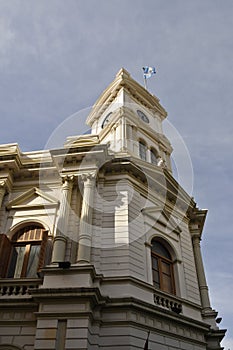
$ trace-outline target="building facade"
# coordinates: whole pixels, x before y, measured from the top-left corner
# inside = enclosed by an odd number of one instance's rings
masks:
[[[142,349],[146,348],[156,350],[222,350],[220,343],[225,333],[216,323],[217,312],[211,307],[200,246],[203,227],[207,211],[199,209],[194,200],[182,188],[172,175],[171,161],[172,145],[163,133],[162,124],[167,114],[157,98],[133,80],[126,70],[121,69],[114,80],[101,95],[87,117],[87,123],[92,131],[88,134],[68,137],[63,148],[33,152],[21,152],[17,144],[0,145],[0,350],[42,350],[110,349],[114,350]]]

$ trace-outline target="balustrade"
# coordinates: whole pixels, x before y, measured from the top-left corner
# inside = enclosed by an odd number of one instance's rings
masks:
[[[31,297],[30,294],[29,289],[37,289],[42,282],[40,279],[26,279],[28,280],[23,279],[19,279],[15,280],[11,279],[11,280],[4,279],[0,280],[0,298],[13,297]]]
[[[180,314],[182,311],[182,306],[180,302],[172,298],[165,296],[157,294],[154,294],[154,300],[155,304],[166,309],[174,312],[178,314]]]

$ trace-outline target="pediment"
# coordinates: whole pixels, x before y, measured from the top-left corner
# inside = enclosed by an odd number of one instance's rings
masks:
[[[167,210],[162,207],[158,206],[151,206],[153,207],[149,207],[142,209],[142,213],[150,219],[150,221],[159,224],[163,229],[166,233],[169,232],[174,232],[179,235],[182,231],[178,224],[178,222],[174,217],[169,214]]]
[[[6,206],[8,210],[13,209],[39,209],[49,207],[55,207],[59,205],[59,201],[54,197],[46,193],[35,187],[18,196],[11,201],[8,202],[7,206]]]

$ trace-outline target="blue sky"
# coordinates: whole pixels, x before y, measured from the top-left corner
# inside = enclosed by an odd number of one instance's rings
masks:
[[[148,81],[149,90],[158,97],[168,113],[169,120],[181,135],[187,146],[192,160],[194,172],[194,184],[193,195],[199,207],[209,209],[203,236],[202,247],[212,304],[222,318],[221,328],[228,328],[227,336],[223,344],[225,348],[233,350],[233,305],[232,301],[233,279],[232,267],[233,263],[233,238],[231,217],[232,213],[231,201],[233,193],[232,184],[232,175],[233,123],[232,119],[233,103],[232,93],[233,89],[233,0],[150,0],[100,1],[85,0],[49,1],[15,0],[7,1],[1,0],[0,5],[0,112],[1,118],[0,143],[18,142],[23,151],[43,149],[53,131],[68,117],[74,113],[93,104],[100,94],[113,79],[120,68],[125,67],[138,82],[143,84],[141,67],[145,65],[156,65],[157,75]],[[78,128],[72,134],[81,132]]]

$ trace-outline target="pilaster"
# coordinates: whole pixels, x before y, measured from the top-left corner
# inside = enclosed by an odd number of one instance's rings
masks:
[[[77,262],[86,263],[90,262],[91,251],[92,233],[92,222],[93,210],[94,192],[95,180],[96,172],[89,172],[91,173],[81,175],[84,187],[83,188],[83,200],[81,214],[80,222],[79,243],[77,257]]]
[[[202,231],[204,224],[205,219],[207,212],[206,210],[200,210],[195,208],[191,215],[191,218],[189,226],[190,228],[190,232],[192,236],[193,249],[198,281],[202,306],[202,315],[208,324],[210,324],[213,329],[217,329],[216,322],[215,320],[217,315],[217,312],[211,308],[207,282],[206,280],[201,250],[200,244]]]
[[[63,179],[62,192],[62,196],[60,208],[60,212],[57,226],[56,235],[54,239],[54,243],[52,261],[54,263],[62,261],[64,261],[65,257],[66,246],[67,236],[68,220],[69,218],[70,204],[72,192],[74,176],[64,176]]]
[[[5,181],[0,181],[0,207],[1,209],[3,199],[6,192],[6,188]]]
[[[204,313],[207,310],[211,310],[210,301],[209,296],[207,283],[205,275],[202,257],[201,253],[200,242],[200,236],[196,234],[192,236],[195,262],[196,263],[197,275],[199,283],[199,288],[200,290],[202,305]]]

